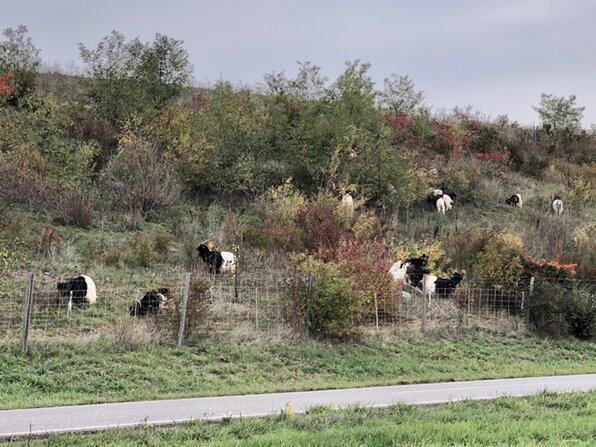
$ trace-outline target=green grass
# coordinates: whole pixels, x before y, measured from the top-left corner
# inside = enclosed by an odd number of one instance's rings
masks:
[[[199,421],[168,428],[159,428],[148,425],[133,429],[113,430],[94,435],[53,435],[47,440],[32,442],[32,445],[61,446],[195,446],[322,446],[425,446],[593,446],[596,438],[596,392],[560,394],[544,393],[522,398],[505,397],[492,401],[464,401],[429,407],[398,405],[382,409],[356,407],[340,410],[317,406],[301,416],[288,411],[261,419],[227,420],[216,424]]]
[[[146,345],[134,346],[104,342],[62,344],[34,344],[28,358],[21,355],[16,343],[0,343],[0,408],[6,409],[55,405],[254,393],[462,380],[596,372],[596,344],[569,340],[556,341],[536,338],[495,338],[487,336],[462,340],[409,340],[397,343],[368,346],[356,345],[329,345],[313,344],[295,346],[284,344],[269,345],[211,344],[176,349]]]

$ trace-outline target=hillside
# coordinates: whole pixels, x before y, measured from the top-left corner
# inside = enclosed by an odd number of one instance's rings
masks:
[[[490,121],[477,112],[457,109],[437,115],[419,103],[399,108],[405,91],[392,97],[376,91],[367,74],[368,65],[353,61],[332,84],[325,83],[317,67],[303,63],[296,79],[267,74],[263,87],[236,87],[223,80],[210,88],[161,89],[141,81],[76,77],[54,74],[39,74],[33,92],[0,103],[0,298],[21,297],[28,272],[36,273],[48,290],[58,280],[84,273],[93,277],[105,291],[133,284],[147,290],[160,284],[178,284],[183,272],[202,267],[195,249],[199,243],[211,241],[218,249],[237,252],[246,277],[269,275],[280,278],[295,268],[301,275],[312,272],[328,279],[327,288],[339,291],[352,306],[343,323],[358,324],[366,317],[367,295],[395,287],[387,273],[393,262],[428,253],[431,273],[446,277],[454,271],[465,272],[464,284],[521,291],[529,275],[545,280],[541,293],[556,295],[560,307],[552,312],[580,312],[588,327],[581,337],[592,337],[595,314],[593,281],[596,270],[596,216],[592,191],[596,185],[596,137],[592,132],[566,127],[525,128],[503,117]],[[455,197],[453,209],[441,215],[426,201],[430,190],[440,187]],[[550,203],[556,195],[563,199],[564,213],[555,216]],[[522,209],[504,203],[513,193],[523,196]],[[354,199],[354,209],[341,206],[341,197],[348,192]],[[561,332],[577,333],[573,318],[568,317]],[[318,333],[330,335],[325,322],[319,322]]]

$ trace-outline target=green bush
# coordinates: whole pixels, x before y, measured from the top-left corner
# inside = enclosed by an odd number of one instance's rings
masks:
[[[312,290],[306,290],[303,297],[306,302],[306,321],[311,334],[331,338],[341,338],[354,332],[358,324],[362,319],[364,310],[362,295],[355,291],[355,285],[351,279],[343,277],[338,267],[330,263],[325,263],[308,257],[301,265],[302,273],[313,275]]]
[[[142,267],[150,267],[154,262],[156,257],[151,236],[147,233],[137,232],[132,238],[130,242],[130,250],[133,262]]]
[[[581,289],[570,292],[564,304],[564,316],[568,326],[568,330],[569,334],[579,339],[588,340],[596,338],[596,297],[586,289]]]
[[[594,339],[596,335],[596,301],[593,294],[589,289],[563,280],[539,279],[536,283],[533,294],[529,300],[530,323],[534,331],[539,335],[556,337],[571,336],[586,340]]]
[[[522,254],[524,250],[524,246],[519,236],[509,233],[494,233],[487,236],[486,243],[483,248],[476,257],[474,265],[474,273],[476,277],[481,278],[499,279],[503,282],[514,282],[520,277],[524,270],[522,259]]]

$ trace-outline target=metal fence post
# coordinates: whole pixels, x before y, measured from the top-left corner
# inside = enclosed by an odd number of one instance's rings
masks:
[[[259,328],[258,309],[258,288],[255,287],[255,326],[258,331]]]
[[[377,294],[378,293],[374,292],[374,299],[375,313],[376,329],[378,332],[379,328],[379,318],[378,309]]]
[[[28,278],[26,288],[23,305],[22,331],[21,334],[21,345],[23,353],[27,352],[28,344],[27,346],[30,327],[32,310],[33,296],[33,282],[34,276],[32,272]]]
[[[240,256],[241,254],[239,249],[236,258],[236,263],[234,271],[234,302],[238,303],[239,301],[239,268],[241,259]]]
[[[177,346],[181,346],[183,342],[185,329],[186,315],[188,301],[190,288],[190,279],[191,273],[186,273],[184,277],[184,286],[183,297],[181,307],[180,318],[180,322],[178,334]]]
[[[427,300],[426,291],[421,294],[422,313],[421,316],[421,332],[423,335],[426,331],[427,317]]]

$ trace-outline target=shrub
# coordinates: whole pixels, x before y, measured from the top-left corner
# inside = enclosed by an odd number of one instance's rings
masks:
[[[153,248],[157,253],[164,254],[168,252],[169,246],[174,237],[175,236],[165,230],[159,226],[155,226],[151,231],[151,236]]]
[[[116,247],[111,247],[106,250],[106,252],[104,255],[104,263],[109,266],[114,266],[119,264],[122,258],[122,251],[120,248]]]
[[[355,291],[355,285],[352,280],[343,276],[339,268],[331,263],[325,263],[309,256],[301,264],[300,268],[303,275],[312,275],[313,281],[312,291],[303,290],[302,299],[305,304],[306,322],[311,334],[325,337],[340,338],[348,335],[354,332],[358,324],[362,319],[364,306],[360,294]]]
[[[147,233],[137,232],[133,236],[130,242],[130,249],[133,261],[138,265],[142,267],[150,267],[154,262],[156,257],[151,236]]]
[[[96,202],[94,195],[88,190],[77,190],[65,195],[58,205],[58,207],[62,221],[69,225],[73,225],[85,228],[91,227],[93,220],[93,212]]]
[[[121,142],[122,146],[118,154],[111,158],[105,169],[105,182],[109,192],[118,196],[118,200],[122,200],[129,208],[131,215],[146,217],[148,212],[160,206],[168,206],[174,204],[180,196],[180,189],[173,171],[165,162],[156,143],[148,143],[130,135],[124,135]]]
[[[306,203],[306,198],[293,185],[291,179],[287,179],[282,185],[270,188],[259,201],[258,205],[260,205],[265,215],[264,221],[265,223],[263,231],[266,245],[270,249],[296,252],[303,250],[302,235],[301,230],[296,222],[296,217]],[[249,236],[250,240],[255,238]]]
[[[389,248],[380,242],[346,240],[341,243],[337,253],[337,265],[342,274],[353,281],[355,290],[361,295],[360,299],[364,307],[364,311],[369,318],[374,318],[374,296],[377,295],[377,304],[379,308],[389,310],[399,297],[400,288],[388,272],[393,263],[389,256]]]
[[[478,254],[474,262],[474,273],[476,277],[490,279],[500,279],[506,282],[515,282],[520,277],[524,270],[522,262],[522,255],[524,248],[523,244],[519,236],[508,233],[493,233],[488,235],[486,244]]]
[[[56,256],[57,245],[59,237],[54,227],[53,223],[50,219],[45,226],[38,229],[38,234],[40,239],[39,248],[39,252],[42,253],[46,257],[52,259]]]
[[[575,289],[564,303],[564,314],[568,327],[569,334],[579,339],[590,340],[596,338],[596,297],[587,289]]]
[[[382,222],[376,215],[374,211],[370,210],[362,213],[354,220],[351,231],[355,238],[359,240],[377,240],[386,235],[386,228],[383,228]]]
[[[596,301],[589,288],[575,285],[569,283],[565,284],[553,282],[552,280],[537,280],[534,288],[534,292],[528,301],[530,322],[534,331],[540,335],[560,337],[569,335],[586,340],[593,339],[596,334]]]
[[[337,201],[330,195],[321,193],[316,199],[308,203],[297,215],[296,221],[303,231],[305,236],[305,245],[309,252],[324,260],[328,260],[333,258],[341,240],[348,234],[342,224],[342,219],[338,212]]]

